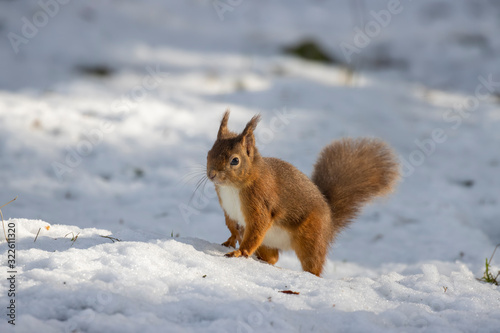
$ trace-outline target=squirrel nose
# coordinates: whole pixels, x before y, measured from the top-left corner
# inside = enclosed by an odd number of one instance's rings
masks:
[[[209,171],[208,176],[211,179],[209,180],[214,180],[215,176],[216,178],[217,173],[216,171],[212,169],[212,170]]]

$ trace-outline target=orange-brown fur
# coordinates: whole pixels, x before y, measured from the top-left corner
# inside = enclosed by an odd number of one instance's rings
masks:
[[[226,224],[231,233],[231,235],[226,242],[222,243],[223,246],[236,248],[236,242],[241,243],[240,229],[236,221],[232,220],[225,212],[225,216]]]
[[[253,117],[240,135],[226,129],[230,111],[226,111],[222,120],[216,140],[207,157],[207,175],[215,184],[220,203],[224,208],[221,193],[221,186],[238,190],[240,207],[244,220],[240,224],[225,211],[226,223],[232,235],[222,245],[236,247],[236,241],[240,244],[239,248],[225,255],[231,257],[248,256],[255,254],[260,259],[274,265],[278,261],[280,249],[262,244],[267,234],[272,229],[280,235],[287,235],[292,249],[296,252],[304,270],[319,276],[322,271],[330,245],[339,231],[352,221],[365,203],[377,196],[386,194],[393,189],[399,176],[399,168],[396,158],[389,147],[378,139],[344,139],[336,141],[325,147],[315,165],[312,180],[289,163],[275,158],[261,157],[255,145],[254,132],[260,116]],[[230,164],[236,159],[238,163],[234,165]]]

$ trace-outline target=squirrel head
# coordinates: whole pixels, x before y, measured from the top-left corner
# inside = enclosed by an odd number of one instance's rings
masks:
[[[239,188],[243,186],[250,181],[255,170],[252,166],[260,156],[255,145],[255,140],[254,131],[260,119],[259,115],[254,116],[247,124],[242,133],[238,134],[228,130],[227,126],[230,110],[226,110],[222,119],[215,143],[207,156],[207,176],[214,184],[219,185],[233,186]]]

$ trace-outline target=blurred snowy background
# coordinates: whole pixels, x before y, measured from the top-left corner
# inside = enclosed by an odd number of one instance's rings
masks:
[[[500,209],[497,201],[500,190],[499,112],[500,76],[500,3],[493,1],[232,1],[86,1],[0,1],[0,46],[0,105],[1,203],[19,194],[20,199],[5,212],[7,217],[39,218],[57,223],[102,227],[115,231],[128,227],[163,234],[178,233],[220,242],[226,234],[217,200],[190,199],[196,182],[188,182],[192,169],[204,164],[207,151],[214,140],[220,116],[227,107],[233,110],[231,126],[238,131],[253,114],[263,113],[263,130],[279,112],[291,115],[279,121],[271,136],[262,133],[262,154],[284,158],[308,174],[320,148],[331,140],[343,136],[378,136],[390,142],[407,162],[405,173],[411,173],[387,206],[376,205],[362,221],[374,223],[376,230],[359,236],[354,232],[345,233],[348,238],[391,236],[394,224],[408,234],[401,247],[416,238],[412,229],[422,230],[421,224],[447,231],[446,236],[425,234],[421,237],[440,250],[428,252],[433,257],[449,250],[448,257],[467,251],[454,236],[456,228],[446,223],[458,223],[482,232],[493,243],[500,242]],[[328,57],[324,62],[306,61],[286,51],[302,46],[306,55],[321,52]],[[432,139],[434,129],[446,131],[444,143]],[[486,81],[494,82],[477,90]],[[441,244],[446,238],[452,247]]]
[[[214,141],[223,110],[231,108],[230,128],[239,131],[253,114],[261,113],[263,117],[257,137],[263,155],[284,158],[309,175],[319,150],[333,139],[345,136],[378,136],[393,145],[402,159],[404,180],[393,197],[371,204],[355,224],[340,237],[330,254],[325,277],[361,276],[368,266],[376,275],[395,269],[393,265],[412,265],[435,260],[447,263],[463,262],[476,276],[481,276],[484,262],[500,239],[500,2],[491,0],[379,1],[348,0],[272,1],[227,0],[213,1],[115,0],[93,1],[47,0],[36,1],[2,0],[0,10],[0,205],[19,195],[19,199],[2,210],[5,218],[40,219],[52,224],[108,230],[113,233],[133,232],[161,240],[177,234],[220,244],[229,235],[211,183],[193,194],[208,151]],[[293,253],[284,255],[277,265],[300,271],[300,267]]]

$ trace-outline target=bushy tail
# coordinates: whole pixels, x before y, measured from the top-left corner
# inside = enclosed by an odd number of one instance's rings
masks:
[[[382,141],[377,139],[363,138],[355,139],[346,138],[332,142],[323,149],[314,167],[312,179],[326,198],[332,210],[332,216],[335,233],[349,224],[360,211],[363,205],[375,197],[390,193],[394,189],[399,177],[399,165],[398,160],[390,147]]]

